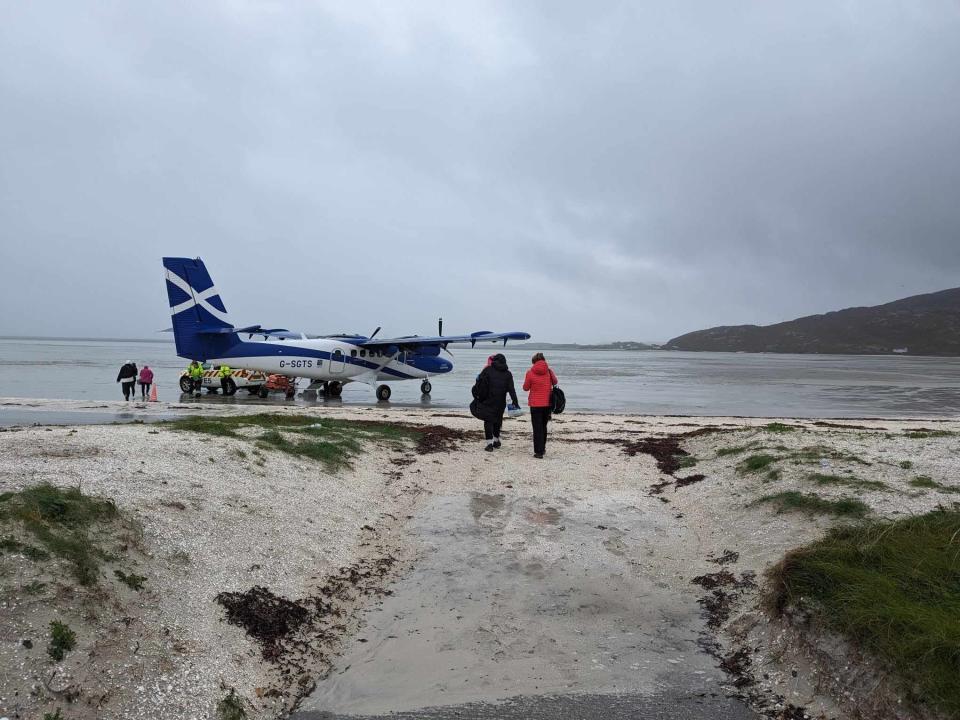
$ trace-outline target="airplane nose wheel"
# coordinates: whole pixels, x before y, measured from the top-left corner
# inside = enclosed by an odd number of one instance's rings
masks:
[[[343,387],[342,383],[336,381],[332,381],[327,384],[326,392],[329,397],[335,398],[339,398],[342,393]]]
[[[378,401],[388,401],[391,395],[391,390],[389,386],[385,385],[381,385],[376,388],[376,396]]]
[[[432,386],[430,382],[425,379],[421,384],[421,390],[422,394],[426,395],[430,394],[432,390]]]

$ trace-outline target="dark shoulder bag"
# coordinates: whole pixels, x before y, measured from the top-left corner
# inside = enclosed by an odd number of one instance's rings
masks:
[[[471,391],[474,398],[482,403],[489,397],[489,378],[488,373],[484,371],[478,377]]]
[[[474,398],[470,404],[469,408],[472,415],[478,419],[485,420],[484,414],[481,409],[481,405],[487,398],[489,394],[489,378],[487,372],[481,372],[476,381],[471,391]]]
[[[551,412],[554,414],[560,414],[564,412],[566,403],[565,395],[559,385],[552,386],[550,401]]]

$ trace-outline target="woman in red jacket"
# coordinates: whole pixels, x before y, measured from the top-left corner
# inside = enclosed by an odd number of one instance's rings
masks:
[[[547,364],[543,354],[538,352],[532,358],[532,367],[527,371],[522,389],[528,392],[528,406],[530,410],[534,441],[534,457],[541,460],[544,456],[547,433],[547,425],[550,419],[551,409],[551,391],[553,386],[558,384],[557,377]]]

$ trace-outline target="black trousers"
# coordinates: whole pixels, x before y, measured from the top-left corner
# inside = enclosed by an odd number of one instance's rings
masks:
[[[496,416],[491,420],[484,420],[484,426],[485,438],[487,441],[491,441],[495,438],[499,438],[502,426],[503,418],[502,412],[497,416]]]
[[[139,383],[140,385],[142,396],[145,398],[148,394],[150,390],[151,383]]]
[[[121,383],[124,396],[125,400],[127,400],[131,397],[135,397],[135,381],[125,381]]]
[[[202,388],[202,378],[196,378],[192,380],[193,390],[197,394],[201,393]]]
[[[533,431],[534,454],[544,454],[545,450],[547,435],[547,428],[551,413],[549,407],[529,407]]]

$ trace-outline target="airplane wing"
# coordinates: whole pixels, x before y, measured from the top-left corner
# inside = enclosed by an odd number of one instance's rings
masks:
[[[260,325],[254,325],[245,327],[232,327],[201,326],[197,328],[196,332],[200,334],[216,335],[219,334],[247,334],[286,338],[293,338],[297,339],[301,337],[301,333],[296,333],[280,328],[264,328]],[[171,327],[168,331],[172,331]]]
[[[373,348],[387,348],[391,347],[404,348],[413,348],[425,346],[440,346],[445,348],[448,344],[459,343],[470,343],[471,346],[475,346],[477,342],[496,342],[502,340],[504,345],[510,340],[526,340],[531,338],[529,333],[517,331],[497,333],[489,331],[479,331],[468,335],[434,336],[413,336],[385,339],[368,340],[358,344],[362,347]]]

